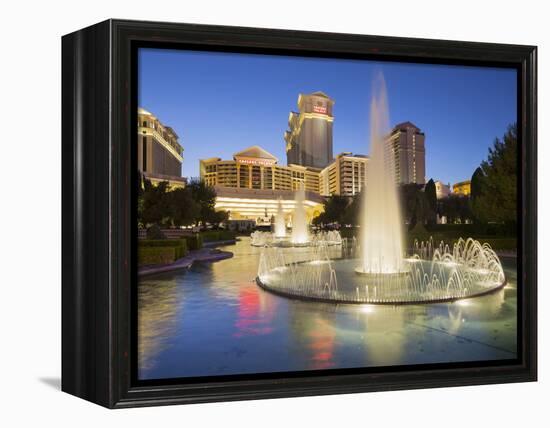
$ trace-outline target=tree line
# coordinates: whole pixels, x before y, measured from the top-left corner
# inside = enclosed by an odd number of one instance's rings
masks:
[[[191,180],[185,187],[172,189],[167,181],[161,181],[156,185],[139,173],[138,180],[138,223],[140,227],[147,228],[154,225],[161,227],[199,226],[207,224],[218,225],[228,219],[229,213],[225,211],[215,211],[216,192],[213,187],[207,185],[201,179]]]

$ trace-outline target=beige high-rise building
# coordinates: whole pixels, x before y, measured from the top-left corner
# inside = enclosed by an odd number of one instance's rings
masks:
[[[217,193],[216,204],[216,209],[222,209],[230,212],[231,219],[254,219],[274,215],[277,209],[278,199],[281,198],[285,212],[292,212],[294,205],[294,191],[303,186],[306,192],[306,199],[305,203],[310,219],[322,212],[322,200],[319,195],[319,169],[295,165],[279,165],[276,157],[259,146],[252,146],[246,149],[234,154],[232,160],[223,160],[217,157],[200,160],[200,177],[209,185],[214,187]]]
[[[155,183],[162,181],[168,181],[170,185],[176,187],[185,185],[185,181],[182,176],[183,148],[179,143],[179,137],[172,128],[163,124],[156,116],[142,108],[138,108],[138,120],[137,139],[138,146],[137,150],[138,170],[148,179]]]
[[[319,191],[321,195],[326,196],[334,195],[349,196],[355,196],[361,192],[366,181],[366,172],[369,157],[362,155],[353,155],[350,153],[346,152],[337,155],[335,161],[321,171],[319,177]]]
[[[333,161],[333,110],[334,100],[324,93],[319,91],[311,94],[299,94],[297,105],[299,112],[290,112],[288,122],[289,130],[285,132],[284,137],[286,142],[287,164],[298,165],[322,169]]]
[[[390,135],[386,141],[388,151],[390,166],[393,170],[397,184],[408,184],[412,183],[421,184],[425,184],[425,135],[420,129],[410,122],[405,122],[399,124],[394,127]]]
[[[276,157],[259,146],[252,146],[244,150],[234,154],[232,160],[223,160],[217,157],[200,160],[200,176],[208,185],[232,188],[282,190],[298,190],[302,183],[306,191],[319,192],[319,170],[299,165],[279,165]]]

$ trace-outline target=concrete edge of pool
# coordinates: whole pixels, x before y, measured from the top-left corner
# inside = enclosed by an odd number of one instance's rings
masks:
[[[341,304],[362,305],[384,305],[388,306],[405,305],[437,304],[440,303],[450,303],[458,301],[480,297],[494,293],[504,288],[507,283],[506,276],[500,285],[484,291],[466,296],[458,297],[452,297],[435,299],[417,300],[385,301],[361,301],[345,299],[337,299],[312,296],[307,296],[300,294],[291,293],[272,288],[262,282],[258,276],[255,279],[257,285],[262,289],[272,294],[291,299],[305,301],[321,303]]]

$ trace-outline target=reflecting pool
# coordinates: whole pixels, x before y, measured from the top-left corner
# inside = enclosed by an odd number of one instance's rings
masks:
[[[357,305],[307,302],[280,297],[263,290],[255,282],[261,249],[250,245],[250,238],[243,238],[238,244],[220,248],[234,253],[234,257],[214,263],[194,264],[191,269],[141,278],[139,282],[138,341],[139,379],[151,379],[325,369],[450,362],[495,360],[516,358],[517,342],[516,301],[517,282],[515,258],[502,258],[507,283],[506,287],[486,296],[449,303],[393,306]],[[310,251],[306,248],[289,248],[288,251]],[[335,258],[340,247],[333,247]]]

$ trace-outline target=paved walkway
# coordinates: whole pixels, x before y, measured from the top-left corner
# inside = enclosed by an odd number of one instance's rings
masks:
[[[192,250],[184,257],[170,264],[160,265],[145,266],[138,269],[138,276],[142,276],[166,272],[181,269],[188,269],[195,261],[206,262],[213,262],[233,257],[233,253],[226,251],[216,250],[209,248],[202,248],[198,250]]]

